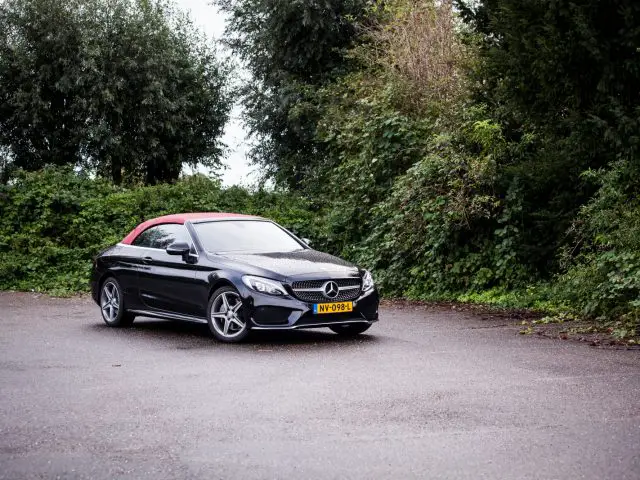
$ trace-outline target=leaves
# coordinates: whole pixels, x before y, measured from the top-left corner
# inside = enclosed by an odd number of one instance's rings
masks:
[[[220,140],[230,107],[227,83],[228,69],[216,59],[215,52],[186,16],[175,10],[171,2],[160,0],[75,0],[71,2],[52,0],[10,0],[0,5],[0,146],[10,148],[13,166],[35,171],[46,165],[77,165],[92,169],[117,184],[142,182],[148,184],[176,180],[184,164],[218,166],[223,148]]]

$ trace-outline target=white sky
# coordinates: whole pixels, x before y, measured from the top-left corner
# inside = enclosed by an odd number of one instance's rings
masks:
[[[256,168],[248,163],[246,156],[248,149],[245,130],[240,118],[241,112],[240,106],[236,106],[231,113],[231,119],[227,125],[223,139],[229,150],[225,160],[226,169],[221,172],[224,185],[232,185],[239,184],[248,185],[256,181],[256,175],[252,174]],[[175,0],[176,4],[182,9],[190,12],[194,22],[208,37],[218,39],[222,37],[225,27],[225,16],[219,12],[217,8],[209,4],[211,0]]]

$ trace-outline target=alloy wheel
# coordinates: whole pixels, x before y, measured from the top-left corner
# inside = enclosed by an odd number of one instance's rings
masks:
[[[107,281],[103,286],[101,294],[101,301],[100,303],[103,317],[107,322],[112,323],[116,321],[120,307],[120,293],[117,286],[112,281]]]
[[[231,291],[227,291],[218,295],[214,300],[211,306],[211,319],[212,325],[218,334],[225,338],[232,339],[242,334],[246,328],[246,324],[242,319],[240,314],[242,306],[242,301],[240,297],[237,293]]]

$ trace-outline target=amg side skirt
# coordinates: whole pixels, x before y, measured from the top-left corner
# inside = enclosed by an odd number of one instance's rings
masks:
[[[180,314],[176,313],[166,312],[159,312],[143,310],[127,310],[131,313],[137,315],[155,318],[174,320],[186,321],[195,323],[208,324],[206,318]]]

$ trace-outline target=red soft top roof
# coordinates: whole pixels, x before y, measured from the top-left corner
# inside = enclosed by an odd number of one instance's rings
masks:
[[[200,212],[198,213],[183,213],[166,215],[145,221],[139,225],[133,230],[122,240],[122,244],[130,245],[140,233],[153,226],[163,224],[183,224],[188,221],[192,221],[212,219],[229,218],[242,218],[244,217],[259,218],[248,215],[234,213],[212,212]]]

